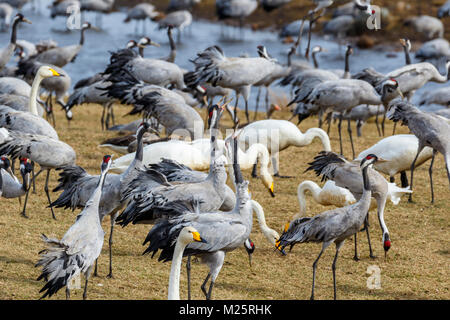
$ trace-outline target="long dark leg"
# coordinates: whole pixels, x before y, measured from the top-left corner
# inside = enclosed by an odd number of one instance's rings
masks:
[[[25,195],[25,197],[23,209],[21,213],[22,216],[26,218],[30,218],[26,215],[26,208],[28,199],[31,186],[29,186]],[[34,175],[32,183],[33,182],[34,184],[34,181],[43,170],[41,168],[40,171],[35,175]]]
[[[258,177],[257,173],[257,169],[258,159],[256,159],[256,163],[253,165],[252,174],[251,174],[253,178],[257,178]]]
[[[206,296],[207,301],[208,300],[211,300],[212,290],[214,285],[214,281],[211,280],[208,292]]]
[[[332,117],[332,112],[330,112],[328,113],[326,118],[328,122],[327,133],[329,135],[331,127]]]
[[[236,101],[234,113],[234,118],[233,120],[235,126],[237,123],[237,115],[238,107],[239,99],[239,95],[240,94],[236,93]]]
[[[368,241],[369,249],[369,257],[373,259],[376,258],[373,254],[373,251],[371,245],[369,230],[369,220],[368,222],[369,217],[369,213],[368,212],[364,221],[364,229],[365,229]]]
[[[385,125],[386,115],[386,111],[383,115],[382,124],[381,122],[382,136],[386,135],[385,134]]]
[[[111,216],[110,234],[109,239],[109,273],[107,276],[107,278],[113,278],[112,267],[112,251],[113,237],[113,233],[116,217],[117,219],[118,213],[115,213],[115,214]]]
[[[33,194],[37,193],[36,192],[36,186],[34,177],[35,175],[35,165],[34,161],[31,161],[32,169],[32,175],[33,179],[32,180]]]
[[[394,122],[393,131],[392,135],[395,135],[396,128],[397,122]]]
[[[248,105],[248,101],[244,96],[245,107],[245,111],[247,123],[251,122],[250,121],[249,116]]]
[[[84,289],[83,294],[83,300],[86,300],[87,298],[87,294],[88,280],[89,280],[88,277],[86,277]]]
[[[191,255],[189,255],[187,259],[186,268],[187,273],[187,277],[188,295],[188,300],[191,300],[191,283],[190,279],[191,263]]]
[[[413,190],[413,175],[416,161],[419,155],[423,148],[419,143],[418,151],[411,165],[411,174],[410,185],[410,189]],[[409,196],[408,202],[412,202],[412,193],[410,193]]]
[[[405,188],[409,186],[409,184],[407,176],[405,171],[403,171],[400,173],[401,177],[401,184],[402,188]]]
[[[262,86],[259,86],[258,89],[258,91],[256,99],[256,103],[255,112],[254,116],[253,121],[256,121],[257,117],[257,112],[258,112],[260,96],[262,88]]]
[[[103,105],[103,109],[101,119],[101,123],[102,131],[106,128],[104,128],[105,126],[105,117],[106,109],[106,105]]]
[[[65,289],[66,296],[66,300],[70,300],[70,290],[66,285],[66,291]]]
[[[336,273],[335,275],[336,268],[336,264],[338,256],[339,251],[343,243],[344,242],[341,242],[336,244],[336,252],[335,256],[333,260],[332,266],[333,280],[334,296],[334,300],[336,300]]]
[[[48,169],[47,172],[47,174],[44,189],[45,192],[49,203],[50,206],[52,202],[51,201],[48,186],[49,179],[50,173],[50,169]],[[57,220],[56,219],[56,217],[54,213],[53,207],[50,207],[52,214],[53,219]]]
[[[381,136],[381,132],[378,119],[379,115],[379,111],[380,107],[378,107],[377,113],[375,118],[375,122],[376,126],[379,136]]]
[[[351,122],[350,118],[348,118],[348,132],[351,144],[352,152],[352,159],[356,158],[355,157],[355,153],[353,141],[352,135]]]
[[[363,121],[359,120],[357,120],[356,125],[357,132],[357,136],[360,137],[362,136],[362,132],[361,130],[363,123]]]
[[[357,245],[357,233],[355,233],[354,236],[354,255],[353,260],[358,261],[360,260],[358,256]]]
[[[434,203],[434,195],[433,184],[432,173],[432,169],[435,157],[437,151],[434,149],[433,148],[433,152],[431,161],[429,169],[430,184],[431,190],[431,203]]]
[[[208,299],[208,293],[207,293],[205,288],[206,286],[206,284],[209,279],[211,275],[211,273],[208,273],[208,274],[201,286],[201,289],[204,294],[206,299]]]
[[[314,262],[313,265],[313,273],[312,290],[310,300],[314,300],[314,295],[315,281],[315,277],[317,264],[321,256],[324,251],[324,246],[323,246],[318,256]]]
[[[96,277],[98,276],[98,271],[97,273],[98,267],[98,257],[95,261],[94,271],[93,276]]]
[[[341,127],[343,118],[343,114],[342,113],[339,115],[338,130],[339,134],[340,150],[340,155],[343,155],[343,146],[342,142]]]

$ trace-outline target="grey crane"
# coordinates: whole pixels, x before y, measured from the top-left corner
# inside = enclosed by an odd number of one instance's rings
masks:
[[[27,19],[20,13],[17,13],[13,20],[10,42],[5,48],[0,49],[0,70],[4,68],[9,61],[13,55],[16,48],[17,32],[18,24],[23,22],[31,24],[31,21]]]
[[[20,158],[20,173],[22,177],[22,182],[21,184],[14,174],[11,169],[11,164],[9,159],[3,156],[0,159],[0,197],[7,198],[17,198],[23,196],[26,192],[28,185],[30,181],[30,172],[32,171],[32,167],[27,158]]]
[[[419,104],[420,105],[424,105],[437,104],[442,105],[448,107],[450,106],[450,87],[446,85],[446,87],[439,88],[432,90],[427,91],[423,93],[420,99]]]
[[[449,41],[443,38],[437,38],[439,39],[434,39],[426,42],[416,51],[415,55],[416,59],[418,59],[422,61],[435,59],[438,60],[444,57],[450,58],[450,45]]]
[[[212,46],[197,54],[197,57],[192,61],[195,66],[195,71],[191,73],[191,77],[185,78],[189,87],[195,87],[204,82],[210,83],[214,86],[218,85],[225,88],[229,88],[235,90],[236,98],[235,111],[238,108],[239,96],[242,95],[245,102],[245,111],[247,122],[250,122],[248,110],[248,102],[251,86],[261,81],[277,69],[277,65],[274,61],[259,57],[244,58],[238,57],[226,57],[222,49],[217,46]],[[234,113],[235,117],[234,122],[237,123],[237,112]]]
[[[167,8],[166,11],[169,12],[177,11],[182,10],[189,10],[193,8],[196,5],[202,1],[200,0],[170,0]]]
[[[368,170],[378,160],[377,156],[371,154],[362,160],[360,166],[360,171],[362,171],[362,182],[363,186],[362,195],[357,203],[341,208],[338,208],[321,213],[311,218],[307,217],[297,219],[291,223],[288,230],[281,235],[277,247],[282,253],[287,245],[291,245],[297,243],[313,242],[322,243],[322,247],[320,252],[313,264],[313,276],[311,296],[311,300],[314,300],[315,278],[317,264],[325,249],[333,243],[336,245],[336,251],[332,265],[334,296],[336,301],[336,264],[339,252],[346,239],[353,235],[356,235],[364,221],[371,202],[371,184],[368,175]]]
[[[145,33],[145,19],[154,20],[157,16],[158,18],[159,14],[155,9],[155,8],[152,4],[148,3],[140,3],[128,10],[127,16],[124,20],[125,23],[129,23],[132,19],[136,21],[135,28],[135,32],[137,35],[138,31],[138,22],[142,20],[143,29],[143,33]]]
[[[138,169],[142,168],[142,158],[143,138],[144,134],[149,130],[149,125],[144,121],[138,128],[136,133],[137,139],[137,148],[134,160],[130,164],[127,170],[120,175],[114,174],[109,174],[105,180],[106,184],[103,191],[99,204],[99,217],[102,222],[105,216],[110,216],[109,256],[109,271],[108,278],[113,278],[112,267],[112,255],[113,233],[115,222],[120,210],[124,208],[126,204],[123,198],[123,192],[127,183],[135,177]],[[91,195],[96,187],[99,176],[95,176],[88,174],[82,167],[72,165],[61,168],[59,183],[52,192],[63,191],[55,201],[50,204],[50,207],[63,208],[65,209],[70,208],[74,210],[77,208],[85,208],[88,204]],[[96,265],[94,275],[97,275],[97,263]]]
[[[227,174],[226,175],[225,164],[226,160],[225,156],[219,154],[216,135],[218,133],[213,133],[210,139],[211,147],[211,152],[210,171],[206,178],[196,182],[179,184],[171,184],[167,180],[161,173],[152,169],[141,170],[139,175],[132,181],[130,181],[123,196],[130,200],[126,208],[120,215],[117,220],[120,225],[125,226],[132,222],[133,224],[141,222],[154,222],[158,217],[159,212],[153,208],[164,205],[170,202],[188,201],[194,196],[203,202],[199,204],[202,212],[217,210],[222,206],[229,189],[226,184]],[[217,115],[218,110],[214,107],[213,114],[213,132],[218,130],[218,124],[222,111]],[[155,183],[161,184],[155,188]]]
[[[68,73],[61,68],[51,65],[46,64],[46,66],[51,68],[56,71],[59,75],[44,79],[40,85],[48,94],[46,101],[47,118],[51,117],[54,127],[55,125],[55,119],[53,111],[53,93],[55,96],[55,102],[61,106],[64,109],[65,104],[64,99],[71,85],[71,79]],[[29,83],[33,82],[39,69],[45,64],[34,60],[21,60],[18,64],[18,68],[16,71],[16,75],[21,77]],[[71,117],[70,113],[66,112],[66,118],[70,119]]]
[[[257,113],[258,111],[261,88],[264,87],[266,91],[265,102],[266,112],[268,112],[270,103],[269,98],[269,87],[272,83],[281,78],[286,77],[290,73],[291,67],[285,66],[281,64],[276,63],[273,72],[265,77],[265,78],[254,84],[254,86],[258,87],[258,92],[256,100],[256,105],[254,117],[253,121],[255,121],[257,117]],[[260,45],[258,48],[258,53],[260,57],[276,62],[276,59],[271,58],[267,52],[266,47]]]
[[[55,239],[42,235],[46,248],[40,252],[40,258],[35,266],[42,267],[42,272],[37,280],[45,279],[46,283],[40,292],[45,294],[40,298],[50,297],[66,285],[66,299],[70,299],[70,289],[68,285],[71,280],[84,274],[85,278],[85,285],[83,295],[84,301],[87,297],[87,287],[88,283],[94,263],[100,254],[104,240],[104,234],[99,217],[99,206],[103,189],[108,171],[111,164],[111,156],[105,155],[101,167],[101,173],[96,187],[85,207],[82,212],[78,215],[76,221],[67,231],[64,235],[61,240]]]
[[[256,9],[258,5],[257,0],[216,0],[216,13],[218,16],[219,20],[228,19],[235,19],[239,20],[239,25],[242,30],[242,28],[244,23],[244,19],[252,14]]]
[[[186,87],[183,79],[183,73],[180,67],[174,63],[173,63],[158,59],[147,59],[143,58],[136,52],[130,49],[122,49],[111,54],[110,63],[105,70],[103,74],[111,74],[115,71],[123,69],[127,70],[135,77],[139,80],[141,80],[146,83],[157,85],[164,87],[169,85],[173,85],[179,89],[183,89]],[[154,45],[153,40],[148,44]],[[141,46],[146,44],[140,43]]]
[[[248,192],[248,181],[243,180],[237,156],[237,142],[234,138],[234,159],[233,163],[236,187],[236,204],[232,211],[225,212],[217,211],[202,212],[200,199],[194,196],[189,201],[181,202],[167,203],[160,207],[161,213],[166,212],[170,217],[156,224],[150,231],[145,239],[144,244],[150,243],[144,253],[154,253],[161,249],[161,253],[158,260],[167,261],[172,260],[174,247],[173,240],[182,228],[193,225],[204,237],[208,237],[208,243],[203,245],[191,244],[186,247],[184,254],[188,256],[194,255],[199,257],[202,263],[208,264],[209,272],[201,286],[206,299],[211,299],[212,290],[217,277],[223,265],[226,253],[236,249],[244,244],[249,238],[252,227],[252,205],[251,198]],[[210,280],[210,287],[206,290],[207,281]]]
[[[53,48],[38,54],[39,55],[29,57],[38,61],[45,64],[49,64],[57,66],[61,68],[70,62],[74,62],[77,56],[80,52],[84,44],[85,40],[85,30],[93,28],[89,22],[86,22],[81,25],[80,40],[78,44],[61,47]]]
[[[191,25],[192,21],[192,15],[189,11],[185,10],[178,10],[180,11],[175,11],[170,13],[160,20],[158,22],[159,29],[163,29],[168,27],[170,25],[177,29],[178,29],[178,36],[177,41],[180,42],[181,40],[181,32],[187,27]]]
[[[135,114],[142,113],[146,116],[155,118],[160,124],[166,128],[166,132],[168,136],[178,132],[181,135],[188,135],[193,141],[197,135],[202,135],[204,126],[202,118],[197,111],[187,104],[184,98],[175,92],[156,85],[148,85],[138,79],[125,69],[109,75],[107,79],[113,84],[104,88],[105,95],[116,98],[124,104],[131,104],[135,108],[128,114]]]
[[[42,171],[46,170],[47,174],[44,188],[49,204],[51,204],[51,201],[48,186],[49,178],[51,169],[62,167],[68,165],[74,164],[76,159],[76,154],[72,147],[62,141],[45,136],[23,133],[19,131],[10,131],[4,128],[0,128],[0,154],[7,154],[14,158],[21,157],[25,157],[40,165],[40,169],[38,173],[33,176],[32,183],[37,178]],[[21,215],[27,218],[26,211],[27,202],[30,189],[29,187],[25,196],[24,206]],[[51,207],[52,217],[56,219],[52,208]]]
[[[439,8],[438,13],[437,15],[439,19],[441,19],[447,16],[450,16],[450,0],[446,0],[448,1],[446,2]]]
[[[322,113],[332,110],[340,113],[338,127],[340,143],[340,150],[342,155],[342,147],[341,124],[344,114],[360,104],[367,104],[378,105],[382,104],[386,107],[389,102],[396,97],[403,94],[399,89],[399,85],[396,79],[385,80],[381,85],[381,94],[378,93],[372,85],[365,81],[356,79],[340,79],[336,80],[325,81],[314,88],[314,89],[303,101],[306,107],[299,115],[299,121],[301,121],[312,113],[311,110],[321,110]],[[355,154],[353,144],[351,124],[350,119],[348,119],[348,131],[352,147],[353,159]]]
[[[322,180],[330,179],[339,187],[348,189],[358,201],[364,193],[361,178],[361,173],[357,164],[348,161],[343,157],[331,152],[323,152],[319,153],[310,164],[306,171],[313,170],[317,176],[322,175]],[[386,255],[391,245],[389,232],[384,220],[384,212],[388,194],[388,183],[384,177],[371,167],[368,171],[368,175],[371,185],[371,196],[376,200],[377,206],[377,214],[382,233],[382,241],[384,250]],[[367,211],[365,223],[365,228],[369,246],[370,257],[374,258],[370,240],[368,224],[368,217],[369,211]],[[359,260],[357,250],[357,239],[355,233],[355,251],[354,260]],[[380,163],[386,161],[383,159],[379,158]]]
[[[90,12],[88,11],[96,12],[96,26],[101,29],[102,23],[102,14],[109,13],[113,10],[113,5],[114,7],[115,0],[80,0],[80,8],[81,12]]]
[[[444,26],[442,22],[438,18],[430,16],[424,15],[412,17],[405,20],[404,23],[405,26],[411,26],[415,31],[415,32],[423,34],[430,40],[434,38],[443,38],[444,32]]]
[[[410,103],[401,101],[393,100],[390,105],[390,114],[389,118],[395,122],[401,121],[402,125],[406,125],[417,138],[418,138],[419,142],[416,156],[411,165],[411,175],[410,186],[412,191],[413,185],[413,177],[415,164],[419,155],[423,149],[427,146],[433,149],[432,159],[430,165],[429,170],[431,193],[431,202],[434,203],[434,196],[432,174],[432,169],[436,153],[439,152],[444,155],[448,179],[450,184],[450,142],[449,138],[450,132],[450,125],[443,119],[438,116],[420,111],[417,107]],[[412,200],[412,194],[410,194],[409,199],[410,203]]]
[[[174,40],[173,39],[172,31],[174,27],[173,25],[168,25],[167,28],[167,33],[169,41],[170,47],[170,51],[168,56],[166,57],[161,58],[161,60],[164,60],[169,62],[174,63],[176,58],[176,45]]]

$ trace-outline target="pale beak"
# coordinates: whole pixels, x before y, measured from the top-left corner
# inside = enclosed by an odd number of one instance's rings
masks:
[[[404,100],[404,96],[400,89],[398,88],[396,89],[402,99],[403,100]]]
[[[378,158],[377,162],[382,163],[388,162],[389,161],[382,158]]]
[[[152,41],[148,44],[150,45],[157,46],[155,47],[160,47],[160,44],[157,43],[153,41]]]
[[[55,70],[51,68],[50,67],[50,71],[51,71],[53,76],[61,76],[61,74],[60,74]]]
[[[22,21],[29,24],[31,24],[33,23],[29,20],[25,18],[23,18]]]

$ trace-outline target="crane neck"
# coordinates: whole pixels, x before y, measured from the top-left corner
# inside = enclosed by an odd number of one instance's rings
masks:
[[[12,31],[10,41],[10,43],[15,45],[16,44],[17,36],[17,28],[20,21],[19,19],[15,19],[12,26]]]
[[[87,29],[88,28],[83,28],[81,29],[80,40],[79,45],[82,46],[84,45],[85,39],[85,32]]]
[[[345,79],[349,79],[350,78],[349,61],[350,54],[348,52],[345,57],[345,61],[344,76],[343,78]]]
[[[184,250],[187,244],[178,239],[175,246],[172,262],[169,280],[168,293],[168,300],[180,300],[179,284],[180,280],[180,275],[182,259]]]
[[[144,58],[144,48],[143,47],[139,47],[138,51],[140,56],[140,57]]]
[[[312,54],[313,63],[315,68],[318,69],[319,67],[319,65],[317,59],[317,53],[318,53],[317,51],[313,51]]]
[[[296,136],[292,138],[293,140],[293,144],[297,146],[302,146],[309,145],[316,137],[320,139],[322,143],[324,151],[331,151],[331,147],[330,140],[328,136],[325,131],[319,128],[309,128],[304,134],[299,131],[301,130],[297,130],[297,132]]]
[[[37,72],[32,84],[29,102],[29,111],[33,114],[37,116],[39,115],[38,113],[37,104],[37,100],[39,92],[40,84],[42,82],[43,78],[40,74],[41,73]]]
[[[168,59],[169,62],[174,62],[176,57],[176,45],[174,40],[173,39],[172,33],[172,29],[169,28],[168,31],[168,35],[170,47],[170,51]]]
[[[407,46],[404,46],[403,49],[404,49],[405,57],[405,63],[406,65],[410,65],[411,64],[411,60],[409,50]]]

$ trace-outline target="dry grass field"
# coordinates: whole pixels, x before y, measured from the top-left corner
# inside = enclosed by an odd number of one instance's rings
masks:
[[[370,214],[371,234],[376,259],[370,259],[365,232],[358,236],[360,261],[353,261],[353,240],[349,239],[341,251],[337,269],[337,299],[449,299],[450,243],[449,223],[450,193],[442,155],[436,158],[434,169],[435,189],[435,203],[431,205],[427,163],[417,169],[415,177],[414,203],[408,203],[405,196],[397,206],[387,203],[385,218],[391,235],[392,246],[385,261],[376,213]],[[20,216],[18,200],[0,199],[0,299],[37,299],[44,283],[36,280],[41,270],[34,267],[43,244],[41,234],[61,238],[75,219],[77,213],[56,208],[57,220],[53,220],[43,191],[44,177],[40,176],[37,182],[37,194],[31,194],[28,208],[29,220]],[[309,299],[312,280],[312,264],[320,250],[319,244],[299,244],[286,256],[282,256],[265,240],[255,219],[251,238],[256,244],[252,269],[249,268],[247,254],[243,248],[228,254],[213,293],[213,299]],[[99,260],[99,276],[91,279],[88,291],[88,299],[166,299],[170,264],[158,262],[156,257],[144,256],[142,243],[150,227],[142,225],[115,228],[113,251],[114,279],[108,279],[108,257],[109,217],[102,223],[106,233],[104,248]],[[304,173],[307,165],[322,148],[320,141],[314,141],[310,146],[301,148],[291,147],[280,154],[280,173],[295,178],[275,180],[275,198],[271,198],[259,180],[251,178],[249,170],[243,173],[250,181],[251,194],[264,208],[268,225],[279,232],[290,217],[299,210],[296,194],[298,184],[306,179],[320,182],[313,172]],[[69,127],[62,113],[57,112],[57,130],[62,140],[70,144],[77,152],[77,164],[93,174],[99,174],[101,158],[107,151],[96,146],[104,139],[116,135],[112,132],[101,131],[100,123],[101,107],[93,105],[83,105],[74,108],[74,119]],[[332,299],[333,291],[331,265],[335,248],[331,246],[323,255],[317,268],[316,299]],[[355,138],[357,153],[377,142],[379,138],[373,122],[365,125],[362,138]],[[200,286],[207,273],[206,266],[194,262],[192,270],[193,299],[204,299]],[[367,288],[367,267],[375,265],[381,269],[381,289],[371,290]],[[122,117],[129,109],[123,106],[116,106],[116,122],[124,123],[130,121],[130,117]],[[308,216],[330,209],[315,204],[308,197]],[[336,126],[332,125],[330,137],[333,150],[338,150],[339,145]],[[317,118],[305,120],[300,126],[301,131],[317,126]],[[181,298],[187,298],[185,270],[183,266],[181,280]],[[352,152],[344,129],[345,156]],[[273,118],[287,119],[291,115],[284,109]],[[221,124],[223,129],[232,126],[227,114]],[[52,189],[56,186],[57,174],[52,172],[50,185]],[[81,299],[82,290],[74,290],[71,299]],[[65,299],[64,289],[51,299]],[[397,127],[397,133],[408,133],[407,127]],[[392,123],[388,122],[386,132],[392,133]],[[52,200],[59,194],[51,193]]]

